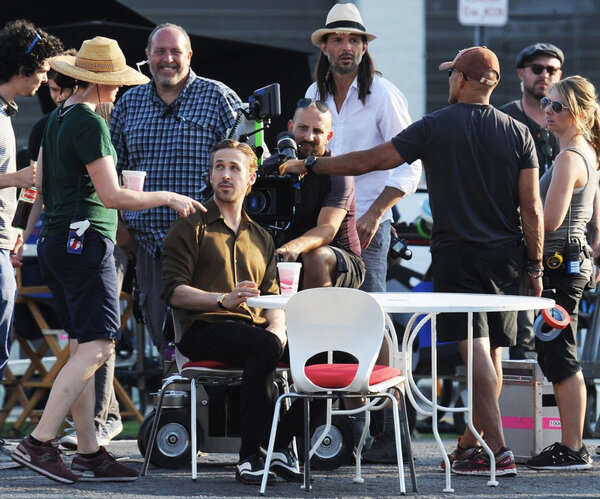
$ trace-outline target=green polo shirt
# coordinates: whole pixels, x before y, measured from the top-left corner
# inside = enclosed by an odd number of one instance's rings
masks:
[[[238,282],[246,280],[257,283],[262,295],[279,294],[279,289],[276,278],[276,265],[274,257],[274,244],[270,235],[243,212],[241,222],[237,234],[231,228],[221,214],[216,204],[211,198],[205,205],[207,209],[206,213],[199,211],[185,218],[179,218],[171,226],[164,240],[162,280],[163,288],[162,298],[168,303],[176,287],[180,285],[188,285],[205,291],[219,293],[231,292]],[[244,303],[236,310],[218,310],[207,312],[197,312],[183,311],[182,328],[185,333],[196,320],[212,323],[227,320],[241,320],[251,325],[266,327],[268,322],[259,309],[249,307]]]
[[[47,123],[42,143],[43,151],[43,192],[45,211],[41,235],[54,235],[67,232],[70,224],[73,220],[90,220],[90,227],[114,242],[116,240],[117,210],[106,208],[100,200],[87,170],[87,165],[98,159],[109,156],[116,162],[116,155],[106,123],[101,117],[84,104],[76,104],[66,108],[60,107],[52,113]]]

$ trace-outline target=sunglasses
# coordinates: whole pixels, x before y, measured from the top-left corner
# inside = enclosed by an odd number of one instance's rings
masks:
[[[551,104],[551,108],[554,113],[559,113],[566,109],[570,109],[568,107],[564,106],[561,102],[557,101],[551,101],[552,100],[546,97],[545,97],[541,99],[540,104],[541,109],[545,110]]]
[[[547,157],[552,157],[553,149],[550,143],[550,131],[546,128],[541,128],[539,132],[538,137],[542,142],[542,150],[543,154]]]
[[[36,32],[38,31],[34,31],[35,35],[35,36],[33,40],[24,53],[26,55],[30,53],[34,48],[37,43],[40,39],[40,35]]]
[[[553,76],[555,72],[559,71],[562,68],[558,67],[549,66],[545,66],[538,64],[530,64],[525,67],[529,67],[534,74],[539,75],[543,72],[544,68],[547,72],[549,76]]]
[[[330,111],[326,103],[322,101],[305,98],[300,98],[297,103],[297,108],[308,108],[314,103],[315,107],[321,112],[324,113]]]

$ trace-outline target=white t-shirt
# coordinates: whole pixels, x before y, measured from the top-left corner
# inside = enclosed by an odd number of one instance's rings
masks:
[[[358,99],[358,85],[356,77],[349,89],[341,109],[338,113],[332,94],[327,96],[326,102],[332,113],[334,135],[328,146],[336,156],[351,151],[370,149],[391,139],[411,124],[406,98],[392,83],[380,76],[375,75],[365,105]],[[376,171],[355,177],[357,219],[361,217],[378,197],[386,186],[397,188],[407,195],[415,192],[422,173],[421,161],[416,161],[411,164],[404,163],[391,170]],[[314,82],[308,89],[305,96],[312,99],[319,99],[317,86]],[[391,210],[381,217],[382,222],[391,218]]]
[[[19,231],[11,227],[11,223],[17,206],[17,189],[13,187],[0,188],[0,249],[5,249],[12,250],[16,242]],[[16,143],[11,120],[8,116],[3,106],[0,106],[0,175],[5,174],[16,172]]]

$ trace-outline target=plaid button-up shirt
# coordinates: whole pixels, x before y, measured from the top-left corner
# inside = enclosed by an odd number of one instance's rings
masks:
[[[118,157],[117,170],[135,170],[146,171],[144,191],[172,191],[200,200],[200,193],[207,184],[210,153],[212,146],[226,137],[227,130],[232,127],[241,102],[236,93],[220,82],[199,77],[191,69],[186,85],[176,100],[168,107],[158,96],[153,82],[132,89],[125,93],[115,106],[111,121],[110,131]],[[172,222],[177,218],[177,213],[166,206],[146,210],[121,212],[135,240],[151,255],[156,255]]]

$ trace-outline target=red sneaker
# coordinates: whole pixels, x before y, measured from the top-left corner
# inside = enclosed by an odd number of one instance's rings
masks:
[[[452,471],[457,474],[468,475],[489,475],[490,471],[490,459],[488,454],[484,451],[482,447],[479,447],[476,452],[471,455],[468,459],[460,461],[455,461],[452,466]],[[495,455],[496,463],[496,476],[517,476],[517,469],[512,451],[503,446]]]
[[[72,462],[71,468],[76,474],[80,481],[92,481],[96,482],[105,481],[134,481],[138,479],[139,475],[138,471],[122,463],[118,462],[114,456],[106,451],[104,447],[100,446],[101,453],[98,456],[91,458],[86,457],[80,454],[76,454]]]
[[[28,435],[26,436],[12,453],[11,458],[15,461],[48,478],[57,482],[71,484],[78,480],[77,476],[68,469],[60,456],[61,452],[58,448],[58,440],[54,439],[39,445],[32,444]]]

